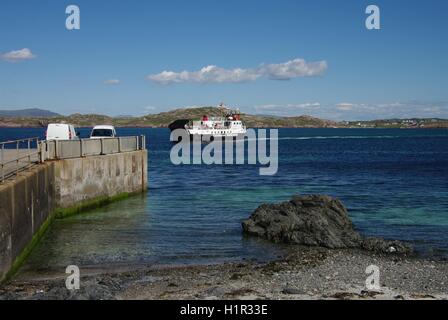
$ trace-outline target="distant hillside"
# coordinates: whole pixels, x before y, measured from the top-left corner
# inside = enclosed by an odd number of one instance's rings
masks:
[[[269,116],[251,115],[242,113],[241,117],[248,127],[330,127],[337,126],[339,123],[333,121],[323,120],[309,116],[291,117],[275,117]],[[161,127],[165,127],[170,123],[178,119],[200,119],[203,115],[214,116],[223,116],[230,110],[222,107],[200,107],[198,108],[177,109],[171,111],[142,117],[145,123],[150,123],[154,126]]]
[[[50,118],[34,117],[23,117],[17,118],[0,117],[0,126],[5,127],[40,127],[45,126],[51,122],[64,122],[73,124],[80,127],[89,127],[100,124],[111,124],[120,127],[166,127],[172,122],[178,119],[200,119],[203,115],[214,116],[223,116],[230,110],[222,107],[200,107],[196,108],[186,108],[173,110],[156,114],[151,114],[140,117],[125,117],[127,116],[111,117],[94,114],[75,114],[68,116],[63,116],[57,115]],[[278,117],[242,114],[241,117],[248,127],[337,127],[339,123],[315,118],[309,116],[289,117]]]
[[[59,114],[47,110],[36,108],[28,108],[30,109],[12,110],[0,110],[0,117],[17,118],[29,117],[34,118],[45,118],[59,116]]]
[[[448,119],[432,118],[409,118],[407,119],[382,119],[366,121],[345,121],[340,123],[348,127],[357,128],[448,128]]]
[[[90,127],[101,124],[110,124],[119,127],[166,127],[172,122],[178,119],[200,119],[203,115],[214,116],[223,116],[230,110],[222,107],[199,107],[197,108],[186,108],[173,110],[156,114],[150,114],[140,117],[123,116],[115,117],[93,114],[75,114],[68,116],[57,115],[49,117],[35,116],[13,117],[0,116],[0,127],[45,127],[48,123],[55,122],[61,122],[70,123],[80,127]],[[253,128],[322,128],[330,127],[355,128],[377,127],[390,128],[394,127],[401,128],[407,128],[448,127],[448,121],[441,119],[418,119],[398,120],[400,119],[369,121],[349,121],[338,122],[316,118],[307,115],[291,117],[276,117],[265,115],[253,115],[241,113],[241,117],[248,127]]]

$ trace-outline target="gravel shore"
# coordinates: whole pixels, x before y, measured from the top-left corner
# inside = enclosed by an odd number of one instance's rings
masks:
[[[292,254],[277,261],[261,264],[252,262],[211,265],[181,266],[142,266],[129,270],[108,270],[105,274],[103,269],[95,270],[81,267],[81,288],[72,292],[65,288],[65,274],[53,275],[44,275],[31,279],[19,276],[0,287],[0,299],[444,299],[448,299],[448,262],[393,255],[378,254],[360,250],[347,249],[343,250],[331,250],[323,248],[296,246]],[[368,276],[365,272],[369,265],[379,266],[381,287],[377,290],[367,290],[365,283]]]

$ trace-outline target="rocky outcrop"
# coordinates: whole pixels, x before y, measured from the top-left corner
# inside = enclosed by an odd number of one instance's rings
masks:
[[[366,250],[387,253],[410,253],[413,251],[412,247],[408,244],[395,240],[390,241],[379,238],[364,238],[361,244],[361,248]]]
[[[388,253],[408,253],[412,251],[411,247],[398,241],[388,241],[377,238],[364,238],[355,230],[344,206],[338,199],[323,195],[307,195],[303,196],[294,196],[290,201],[277,204],[263,204],[256,209],[249,219],[243,221],[242,226],[245,233],[277,242],[334,248],[360,248],[373,251]]]

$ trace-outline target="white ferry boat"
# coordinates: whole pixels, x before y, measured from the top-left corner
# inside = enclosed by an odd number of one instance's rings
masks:
[[[190,136],[190,138],[194,138],[196,136],[200,136],[204,140],[213,140],[217,138],[221,138],[232,137],[236,138],[244,136],[246,133],[246,127],[241,119],[239,110],[228,110],[227,114],[223,117],[210,117],[206,115],[202,116],[201,120],[195,120],[183,119],[174,121],[169,127],[171,131],[182,128],[186,130]]]

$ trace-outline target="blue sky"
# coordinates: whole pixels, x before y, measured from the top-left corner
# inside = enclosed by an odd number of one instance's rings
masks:
[[[64,114],[81,113],[98,113],[112,115],[140,115],[165,111],[179,107],[215,105],[222,101],[250,113],[282,115],[296,115],[307,114],[329,119],[344,120],[418,116],[448,118],[447,59],[448,2],[442,0],[426,1],[296,1],[214,0],[166,1],[65,1],[47,0],[39,1],[1,0],[0,8],[0,109],[16,109],[28,107],[40,107]],[[78,5],[81,12],[81,29],[70,31],[65,28],[65,8],[72,3]],[[378,5],[381,13],[381,30],[365,29],[365,9],[370,4]]]

